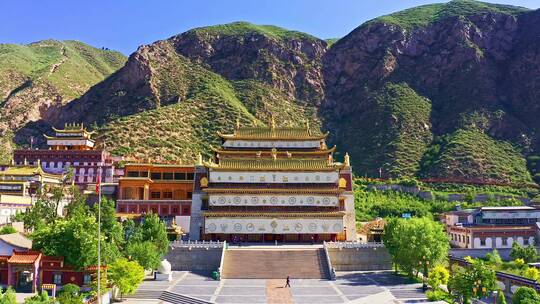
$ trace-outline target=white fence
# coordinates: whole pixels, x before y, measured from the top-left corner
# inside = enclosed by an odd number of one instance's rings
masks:
[[[214,241],[188,241],[178,240],[180,241],[175,241],[171,242],[170,246],[174,248],[208,248],[223,248],[225,243],[226,242]]]
[[[384,243],[380,242],[371,242],[367,243],[361,242],[324,242],[323,244],[325,248],[340,248],[338,249],[345,248],[379,248],[384,247]]]

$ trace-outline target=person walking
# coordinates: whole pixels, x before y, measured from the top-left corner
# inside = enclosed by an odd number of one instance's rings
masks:
[[[290,284],[290,278],[288,275],[286,279],[286,283],[285,287],[291,287]]]

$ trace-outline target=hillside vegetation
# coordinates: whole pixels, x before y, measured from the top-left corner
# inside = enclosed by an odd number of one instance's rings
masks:
[[[417,7],[377,18],[361,25],[340,39],[322,40],[307,34],[270,25],[258,25],[242,22],[198,28],[140,47],[127,60],[113,52],[94,49],[75,42],[41,42],[35,45],[6,47],[9,59],[9,65],[19,67],[2,73],[9,73],[9,84],[1,83],[3,120],[0,124],[4,138],[11,138],[20,146],[28,145],[28,135],[39,137],[53,126],[75,121],[82,122],[97,130],[100,143],[115,154],[137,159],[160,161],[191,162],[199,151],[210,157],[210,146],[220,144],[216,131],[231,132],[237,120],[244,124],[267,124],[273,114],[278,125],[304,125],[306,120],[315,128],[330,132],[329,145],[337,145],[337,160],[349,151],[356,176],[392,178],[401,177],[439,178],[502,184],[529,184],[534,178],[539,181],[540,107],[538,95],[540,91],[540,12],[517,7],[466,0],[454,1]],[[11,141],[3,140],[7,149],[12,149]]]
[[[7,161],[13,148],[12,137],[12,132],[17,131],[29,122],[52,117],[56,115],[59,108],[73,99],[82,95],[92,86],[101,81],[124,65],[127,58],[118,52],[98,49],[77,41],[67,41],[45,40],[27,45],[5,44],[0,44],[0,162]]]

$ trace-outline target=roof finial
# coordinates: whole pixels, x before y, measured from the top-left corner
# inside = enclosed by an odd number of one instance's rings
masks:
[[[202,154],[199,152],[197,156],[197,164],[195,165],[199,166],[202,166],[203,164],[202,158]]]
[[[350,158],[348,153],[346,152],[345,156],[344,157],[344,166],[349,167],[350,165]]]
[[[240,127],[240,121],[237,117],[236,124],[236,129],[239,129]]]
[[[271,128],[274,129],[275,129],[275,121],[274,116],[272,113],[271,120]]]
[[[309,119],[306,119],[306,129],[309,130],[310,128],[310,126]]]

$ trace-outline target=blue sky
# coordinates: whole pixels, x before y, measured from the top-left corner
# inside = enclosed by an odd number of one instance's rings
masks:
[[[308,33],[321,38],[342,37],[364,22],[375,17],[418,5],[446,1],[427,0],[213,0],[49,0],[0,0],[0,8],[2,23],[0,27],[0,43],[28,43],[49,38],[61,40],[73,39],[82,41],[97,47],[106,47],[130,54],[140,45],[167,38],[195,27],[239,21],[247,21],[258,24],[271,24]],[[536,9],[540,7],[540,0],[490,0],[489,2],[517,5]]]

